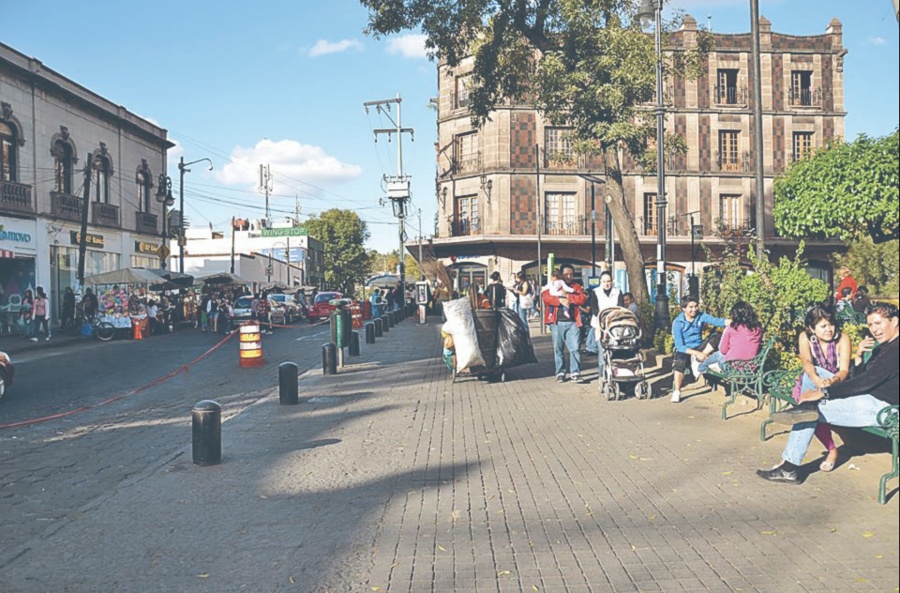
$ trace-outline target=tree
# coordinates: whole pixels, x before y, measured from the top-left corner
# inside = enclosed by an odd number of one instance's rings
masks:
[[[849,242],[868,236],[876,243],[898,239],[898,205],[900,174],[900,156],[898,152],[898,129],[892,135],[877,139],[862,135],[851,143],[837,141],[790,166],[784,174],[774,182],[775,203],[773,212],[776,230],[783,236],[795,238],[825,238],[838,237]]]
[[[360,0],[370,11],[368,33],[377,36],[395,33],[406,29],[420,29],[426,34],[426,48],[452,68],[469,56],[474,57],[473,83],[469,91],[469,107],[475,127],[482,127],[496,107],[506,101],[531,102],[554,123],[572,126],[577,151],[602,154],[609,180],[610,208],[626,265],[629,283],[640,304],[649,297],[638,235],[624,198],[619,153],[625,145],[635,155],[642,154],[655,129],[650,111],[639,107],[654,98],[656,57],[653,38],[642,33],[634,18],[635,1],[627,0],[463,0],[437,3],[432,0]],[[698,47],[680,53],[666,65],[670,73],[686,76],[696,74],[700,55],[708,49],[711,36],[700,31]]]
[[[364,248],[364,243],[370,236],[365,222],[353,211],[336,209],[331,209],[321,213],[318,217],[312,215],[306,223],[309,235],[323,242],[324,248],[325,279],[327,283],[346,295],[353,295],[356,285],[363,283],[368,273],[370,265],[369,257]]]
[[[871,294],[880,296],[897,295],[900,290],[900,245],[899,241],[891,241],[875,245],[870,237],[864,237],[859,240],[850,243],[846,254],[835,256],[835,267],[847,266],[859,284],[867,286]]]

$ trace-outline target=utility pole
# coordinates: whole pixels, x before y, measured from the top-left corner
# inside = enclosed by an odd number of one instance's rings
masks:
[[[387,134],[389,143],[393,134],[397,134],[397,146],[398,174],[394,176],[383,176],[387,184],[388,196],[391,201],[394,215],[398,218],[400,224],[399,233],[399,288],[402,301],[405,303],[405,243],[406,237],[404,220],[406,215],[406,203],[410,198],[410,176],[403,173],[402,133],[409,133],[412,141],[414,138],[414,130],[410,128],[403,128],[401,116],[401,98],[399,94],[395,99],[380,100],[365,102],[364,107],[367,113],[370,107],[374,107],[377,113],[384,114],[395,127],[374,130],[375,139],[376,143],[380,134]],[[396,104],[397,117],[395,121],[391,115],[391,104]]]
[[[81,285],[83,286],[85,275],[85,266],[87,239],[88,216],[90,196],[91,171],[92,159],[88,158],[85,166],[84,173],[84,188],[79,241],[78,278]]]
[[[271,174],[269,165],[264,165],[260,164],[259,173],[259,185],[258,190],[265,195],[265,215],[267,226],[267,228],[270,223],[269,195],[273,188],[273,180]]]
[[[418,241],[419,263],[419,280],[423,280],[425,279],[423,267],[422,265],[423,259],[422,232],[422,210],[420,207],[418,210],[418,220],[419,226]],[[404,297],[405,300],[405,294]]]

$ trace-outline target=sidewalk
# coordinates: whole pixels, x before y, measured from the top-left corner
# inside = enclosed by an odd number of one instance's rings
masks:
[[[280,406],[276,385],[268,397],[225,422],[222,429],[223,464],[204,468],[191,465],[190,424],[185,421],[185,445],[169,460],[134,477],[0,563],[0,589],[6,593],[42,591],[179,592],[504,592],[897,591],[900,564],[897,494],[884,507],[875,502],[878,476],[889,470],[889,454],[854,457],[830,474],[814,473],[799,487],[767,483],[753,473],[776,462],[786,438],[782,433],[761,444],[757,430],[764,413],[738,404],[728,422],[719,418],[722,394],[689,387],[681,404],[671,404],[661,391],[672,379],[658,367],[651,369],[654,399],[611,402],[599,398],[596,383],[556,385],[549,336],[533,339],[540,363],[510,369],[504,384],[468,379],[452,383],[440,359],[439,322],[432,318],[422,327],[409,318],[351,358],[335,377],[313,371],[300,378],[300,405]],[[586,376],[595,380],[595,358],[588,358]],[[818,464],[820,450],[814,445],[807,460]]]

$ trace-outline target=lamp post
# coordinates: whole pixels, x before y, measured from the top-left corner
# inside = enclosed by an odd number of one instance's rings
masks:
[[[655,110],[657,125],[656,141],[657,145],[657,238],[657,287],[655,319],[657,329],[669,328],[669,318],[665,263],[666,257],[666,210],[664,144],[665,109],[663,101],[663,75],[661,21],[661,0],[642,0],[638,15],[641,25],[646,30],[652,23],[655,29],[656,71],[656,92],[657,98]]]
[[[186,243],[185,237],[184,216],[184,174],[191,171],[187,167],[193,164],[205,161],[209,162],[209,171],[213,171],[213,166],[212,162],[208,157],[185,163],[182,155],[178,164],[180,180],[179,197],[179,204],[180,214],[178,243],[179,245],[179,272],[184,274],[184,254]]]
[[[162,206],[161,240],[161,244],[158,251],[161,269],[166,269],[166,261],[169,254],[168,237],[167,220],[168,208],[174,205],[174,199],[172,195],[172,181],[170,177],[164,174],[160,174],[158,180],[158,187],[156,199]]]
[[[605,184],[607,180],[588,174],[579,174],[579,177],[590,182],[591,186],[591,261],[592,265],[591,276],[596,276],[596,246],[595,223],[596,218],[595,197],[595,184]],[[609,245],[607,245],[607,252],[609,252]]]

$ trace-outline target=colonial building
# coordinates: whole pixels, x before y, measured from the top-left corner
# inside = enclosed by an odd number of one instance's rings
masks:
[[[474,282],[484,284],[491,272],[498,270],[503,278],[520,269],[535,277],[539,261],[545,266],[550,252],[557,262],[569,261],[589,276],[592,262],[615,259],[617,284],[627,285],[622,259],[609,244],[604,204],[604,171],[601,158],[574,154],[566,127],[556,127],[527,105],[510,104],[499,107],[482,129],[473,129],[468,111],[468,78],[472,65],[464,62],[458,69],[439,66],[437,188],[438,210],[432,253],[455,272],[459,290]],[[668,158],[666,174],[668,209],[667,266],[677,291],[683,290],[684,276],[695,266],[700,275],[706,258],[702,245],[719,254],[728,241],[745,247],[756,230],[756,205],[750,34],[715,34],[715,49],[707,56],[705,72],[696,80],[673,79],[665,82],[666,131],[683,137],[689,149],[685,155]],[[796,36],[774,33],[768,20],[760,18],[765,186],[765,244],[774,256],[795,254],[797,242],[776,236],[772,218],[772,182],[794,159],[844,133],[842,23],[833,19],[822,36]],[[650,287],[654,286],[657,235],[655,174],[645,174],[632,156],[622,152],[625,196],[641,241]],[[826,256],[839,246],[835,241],[806,242],[810,273],[827,280],[830,273]],[[669,35],[667,52],[696,45],[698,33],[697,22],[688,15],[681,29]],[[594,177],[593,184],[582,176]]]
[[[130,266],[159,267],[164,205],[156,199],[158,176],[166,173],[166,150],[174,145],[167,138],[167,131],[53,71],[40,62],[0,43],[0,256],[0,314],[15,313],[25,291],[43,285],[53,304],[51,319],[59,319],[60,296],[66,286],[76,287],[82,216],[87,215],[85,274],[89,275]],[[84,193],[86,164],[90,177],[87,204]]]

